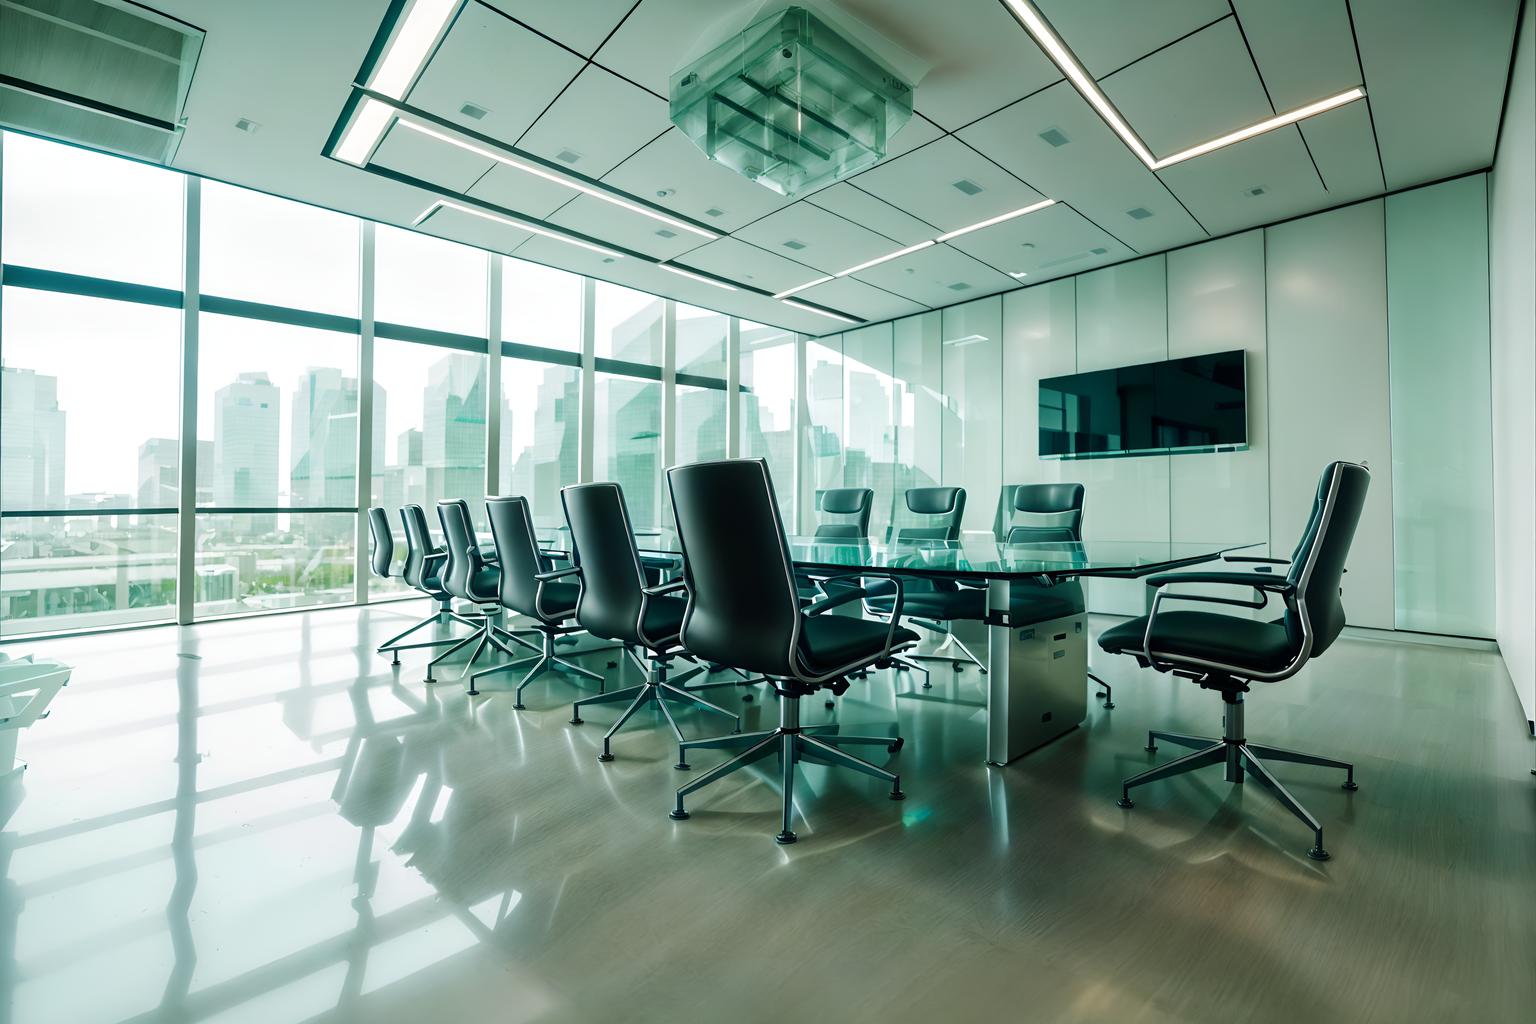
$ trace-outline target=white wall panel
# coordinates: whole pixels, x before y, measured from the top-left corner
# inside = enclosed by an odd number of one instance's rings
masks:
[[[1304,527],[1323,466],[1336,459],[1368,463],[1372,473],[1371,487],[1352,549],[1344,586],[1346,612],[1350,624],[1391,629],[1394,622],[1391,459],[1383,202],[1375,200],[1267,229],[1268,355],[1270,450],[1271,541],[1275,550],[1288,555]]]
[[[1041,460],[1038,456],[1038,380],[1076,372],[1076,339],[1075,278],[1066,278],[1003,295],[1003,478],[1006,483],[1053,482],[1061,479],[1063,462],[1057,459]]]
[[[885,502],[894,510],[899,509],[906,488],[936,485],[942,477],[944,423],[949,414],[943,391],[942,314],[934,311],[895,321],[893,338],[895,376],[901,393],[901,413],[898,423],[897,456],[901,469],[896,492],[890,495],[877,495],[875,500]]]
[[[1494,625],[1492,452],[1491,448],[1487,180],[1481,173],[1385,199],[1393,468],[1395,622],[1400,629],[1492,638]]]
[[[1163,254],[1080,275],[1077,281],[1076,312],[1078,337],[1077,372],[1081,372],[1165,359],[1168,355],[1167,264]],[[1069,461],[1061,465],[1061,480],[1077,480],[1085,484],[1084,539],[1143,540],[1165,541],[1169,540],[1169,455]],[[1145,586],[1140,581],[1091,580],[1087,592],[1090,611],[1132,615],[1144,613]]]
[[[1491,324],[1497,640],[1528,720],[1536,719],[1536,299],[1536,126],[1536,4],[1525,4],[1502,131],[1491,177],[1490,214]]]
[[[967,504],[963,524],[965,530],[991,530],[997,498],[1002,482],[1002,410],[1003,394],[1002,361],[1003,342],[1001,297],[994,296],[942,310],[944,392],[950,413],[943,421],[943,483],[967,488]]]

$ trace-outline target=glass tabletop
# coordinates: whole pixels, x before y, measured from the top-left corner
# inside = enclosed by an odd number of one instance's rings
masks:
[[[794,536],[788,537],[791,559],[802,569],[821,572],[880,570],[915,576],[975,579],[1006,579],[1038,577],[1061,579],[1082,576],[1133,578],[1213,560],[1227,552],[1256,547],[1262,542],[1234,543],[1099,540],[1001,545],[989,534],[975,534],[956,541],[847,542]],[[682,555],[674,531],[661,529],[638,531],[635,539],[642,555],[652,560],[674,560]],[[569,551],[569,537],[564,529],[540,530],[540,540],[552,551]]]

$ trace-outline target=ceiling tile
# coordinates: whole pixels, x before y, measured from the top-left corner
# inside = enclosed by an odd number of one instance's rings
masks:
[[[884,291],[879,288],[851,278],[842,278],[814,287],[796,295],[795,299],[815,303],[868,320],[882,320],[924,311],[924,306],[907,298]],[[816,333],[824,334],[850,326],[819,317],[826,324],[837,324],[833,327],[822,326]]]
[[[1139,252],[1149,252],[1198,239],[1205,234],[1174,197],[1104,123],[1068,82],[1063,81],[980,121],[958,133],[962,139],[1005,167],[1027,171],[1030,181],[1052,199],[1065,202]],[[1040,136],[1053,130],[1066,140],[1058,147]],[[1143,209],[1153,216],[1138,220],[1127,214],[1130,209]]]
[[[704,244],[707,240],[699,235],[678,229],[588,195],[580,195],[549,218],[550,222],[659,259],[668,259]]]
[[[820,207],[890,238],[900,246],[909,245],[936,236],[933,227],[911,216],[900,209],[846,182],[840,182],[818,192],[809,201]]]
[[[509,144],[517,139],[583,67],[582,59],[480,3],[467,3],[407,97],[411,105]],[[489,112],[479,120],[460,112],[465,103],[476,104]]]
[[[1271,223],[1331,204],[1295,127],[1291,126],[1159,171],[1163,180],[1212,234],[1224,234],[1247,227]],[[1262,186],[1264,194],[1252,197],[1248,190]]]
[[[562,0],[558,3],[551,3],[547,0],[480,0],[586,56],[590,56],[635,5],[635,0]]]
[[[948,244],[995,268],[1010,273],[1025,272],[1027,282],[1073,272],[1080,267],[1063,270],[1064,265],[1078,260],[1123,259],[1135,254],[1132,250],[1067,206],[1061,204],[954,239]]]
[[[540,177],[498,163],[467,193],[473,197],[533,217],[543,219],[580,194],[577,191]]]
[[[1235,20],[1229,18],[1102,80],[1102,89],[1156,157],[1164,157],[1270,117],[1273,112]]]
[[[832,274],[899,248],[888,238],[802,200],[776,212],[736,232],[736,236],[770,252],[785,253],[795,260],[828,274]],[[799,243],[803,248],[785,247],[784,242]]]
[[[669,79],[672,74],[755,20],[761,4],[722,0],[644,0],[624,21],[618,29],[600,48],[594,58],[600,64],[662,96],[669,96]]]
[[[517,143],[517,147],[593,178],[600,178],[666,130],[669,125],[666,102],[598,67],[588,66]]]
[[[612,170],[603,179],[606,183],[723,231],[732,231],[791,202],[788,198],[752,182],[719,164],[711,161],[677,129],[672,129]]]
[[[1040,201],[1041,194],[952,136],[852,178],[855,185],[935,227],[939,233],[960,228]]]
[[[1036,0],[1037,6],[1091,75],[1100,78],[1205,25],[1230,14],[1230,9],[1225,0],[1159,0],[1151,4],[1144,0]]]
[[[935,245],[901,258],[870,268],[855,275],[857,279],[933,307],[942,306],[1008,289],[1018,284],[1014,279],[947,245]]]
[[[1493,159],[1519,6],[1518,0],[1484,0],[1468,3],[1447,3],[1442,0],[1357,0],[1351,5],[1368,94],[1389,190],[1490,166]]]
[[[511,226],[457,210],[445,208],[440,208],[418,226],[420,230],[459,242],[495,252],[511,253],[534,235],[529,232],[520,230]]]
[[[1370,121],[1369,111],[1364,103],[1353,103],[1309,119],[1299,125],[1327,190],[1329,205],[1380,193],[1385,187]]]
[[[1269,0],[1234,0],[1234,6],[1256,63],[1278,111],[1289,110],[1362,84],[1347,7],[1336,0],[1289,0],[1281,5]]]
[[[843,0],[839,5],[927,64],[930,70],[916,85],[914,108],[943,128],[951,131],[1059,79],[1061,75],[998,0]]]
[[[395,124],[375,150],[370,163],[462,193],[495,166],[493,161]]]
[[[787,258],[764,250],[739,239],[728,237],[711,242],[690,251],[676,262],[773,293],[790,288],[823,275],[818,271]]]

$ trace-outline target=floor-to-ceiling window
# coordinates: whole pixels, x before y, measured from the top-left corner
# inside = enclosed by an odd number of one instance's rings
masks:
[[[577,275],[521,260],[504,260],[501,311],[501,383],[499,491],[528,498],[536,525],[551,526],[564,522],[559,490],[579,480],[580,409],[583,279]]]
[[[786,526],[792,530],[795,493],[794,451],[795,447],[796,335],[778,328],[744,321],[740,325],[741,338],[740,377],[741,427],[740,454],[745,457],[764,459],[767,464]]]
[[[595,294],[594,343],[596,355],[593,461],[595,479],[617,481],[623,490],[633,522],[642,528],[662,523],[662,393],[661,370],[665,300],[641,292],[599,282]]]

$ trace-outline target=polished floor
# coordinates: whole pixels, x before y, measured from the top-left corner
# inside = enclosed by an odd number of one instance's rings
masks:
[[[879,781],[812,766],[800,777],[801,843],[778,847],[773,772],[746,771],[694,797],[685,823],[666,817],[680,774],[659,713],[647,710],[615,743],[616,762],[594,758],[617,708],[595,709],[573,728],[568,701],[584,690],[560,676],[531,686],[524,713],[502,692],[470,701],[452,681],[423,685],[419,651],[396,670],[371,648],[421,612],[408,603],[44,642],[28,647],[78,666],[50,716],[21,738],[29,769],[9,793],[0,845],[0,1003],[14,1024],[343,1021],[393,1022],[1044,1021],[1527,1021],[1536,1000],[1536,782],[1517,704],[1496,654],[1348,638],[1294,682],[1259,688],[1248,700],[1247,733],[1257,741],[1354,759],[1361,789],[1345,794],[1331,771],[1280,765],[1278,775],[1323,821],[1333,861],[1307,860],[1308,834],[1260,790],[1227,786],[1217,768],[1143,789],[1132,812],[1115,807],[1119,780],[1155,759],[1142,751],[1148,726],[1216,733],[1220,700],[1188,684],[1094,657],[1116,686],[1116,710],[1092,702],[1084,727],[1003,770],[983,766],[983,692],[976,671],[935,673],[935,689],[914,695],[909,677],[858,682],[834,713],[807,701],[808,720],[835,717],[864,731],[899,725],[908,742],[889,762],[902,772],[908,800],[889,802]],[[772,700],[746,704],[720,690],[750,728],[773,714]],[[709,716],[684,712],[679,724],[693,735],[719,731]]]

